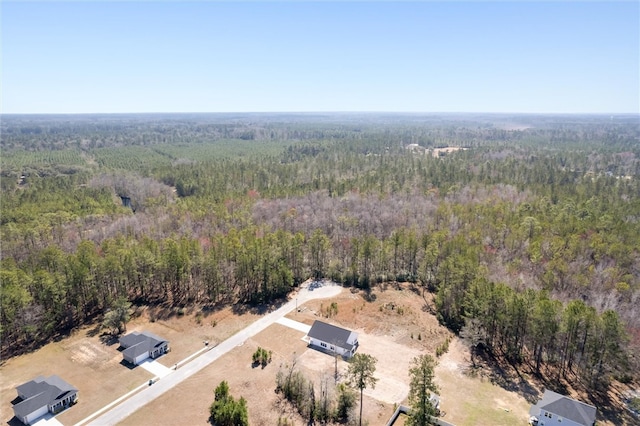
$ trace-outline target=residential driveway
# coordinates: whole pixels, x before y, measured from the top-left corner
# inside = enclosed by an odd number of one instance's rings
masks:
[[[324,282],[320,283],[312,282],[299,290],[297,295],[293,295],[291,300],[275,311],[271,312],[202,355],[190,362],[181,366],[175,371],[152,385],[137,393],[123,402],[93,420],[88,424],[97,426],[112,425],[117,424],[144,405],[166,392],[182,381],[195,374],[234,348],[244,343],[247,339],[256,335],[295,309],[298,304],[302,304],[310,300],[333,297],[337,295],[342,291],[342,287],[332,283]]]
[[[152,374],[160,378],[164,377],[171,373],[173,370],[164,366],[154,359],[149,358],[138,365],[140,367],[148,371]]]
[[[64,426],[50,413],[49,413],[38,419],[34,424],[33,422],[33,426]]]
[[[284,317],[277,320],[276,323],[302,332],[306,334],[309,334],[308,333],[311,328],[309,325]]]

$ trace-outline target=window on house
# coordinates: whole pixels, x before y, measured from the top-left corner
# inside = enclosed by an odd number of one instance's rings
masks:
[[[322,342],[321,342],[320,346],[321,344],[321,346],[326,348],[327,347],[326,343]]]

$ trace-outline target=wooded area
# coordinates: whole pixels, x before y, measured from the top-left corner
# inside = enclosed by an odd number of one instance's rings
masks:
[[[435,293],[435,312],[451,329],[473,337],[474,345],[539,371],[544,364],[554,366],[558,374],[576,374],[592,388],[638,371],[637,349],[640,342],[640,128],[637,115],[604,116],[300,114],[269,114],[161,115],[3,116],[1,177],[2,197],[0,228],[2,241],[1,348],[3,357],[31,349],[82,324],[100,319],[120,297],[136,304],[164,304],[171,306],[271,303],[310,277],[327,277],[346,285],[367,289],[386,281],[414,282],[417,290]],[[447,146],[467,148],[444,155],[428,150]]]

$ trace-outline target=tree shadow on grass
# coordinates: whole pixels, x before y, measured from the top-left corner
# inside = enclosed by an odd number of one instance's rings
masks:
[[[602,390],[598,390],[596,391],[589,391],[589,397],[590,403],[597,407],[597,413],[598,419],[603,418],[611,422],[616,425],[640,425],[640,419],[634,417],[627,409],[624,405],[624,402],[619,399],[612,399],[609,392]]]
[[[286,299],[282,298],[268,303],[251,304],[241,303],[234,304],[232,307],[232,312],[237,315],[249,313],[257,315],[264,315],[274,311],[278,309],[290,301]]]
[[[94,337],[98,335],[101,332],[102,328],[102,324],[97,323],[93,328],[92,328],[86,332],[86,336],[89,337]]]
[[[476,363],[478,367],[467,374],[472,375],[483,374],[494,384],[510,392],[514,392],[526,399],[529,403],[534,404],[538,401],[541,395],[538,391],[521,373],[517,366],[493,355],[485,351],[480,351],[476,356]]]
[[[107,346],[111,346],[117,343],[119,343],[119,335],[115,335],[108,333],[103,333],[100,337],[100,339],[101,343]]]

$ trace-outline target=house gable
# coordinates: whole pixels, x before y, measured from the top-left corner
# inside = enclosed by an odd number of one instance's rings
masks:
[[[578,425],[587,426],[591,426],[595,423],[596,417],[596,407],[584,403],[568,397],[549,390],[545,390],[543,397],[536,405],[532,406],[530,413],[535,416],[540,416],[539,420],[545,420],[545,418],[556,419],[561,418],[572,422]]]
[[[329,349],[328,345],[335,346],[341,349],[341,353],[344,355],[350,356],[357,347],[358,343],[357,339],[358,334],[352,331],[320,321],[316,320],[309,331],[308,336],[310,339],[310,344],[317,346],[320,346],[325,349]]]
[[[22,421],[28,423],[48,411],[55,412],[76,401],[76,397],[78,390],[62,379],[58,376],[54,375],[47,378],[40,376],[32,380],[21,385],[16,388],[18,395],[22,400],[13,406],[15,416]]]
[[[168,342],[160,337],[148,332],[137,333],[139,332],[134,332],[119,339],[120,346],[124,348],[123,355],[124,359],[132,363],[136,363],[146,354],[153,357],[159,354],[165,353],[168,348]]]

